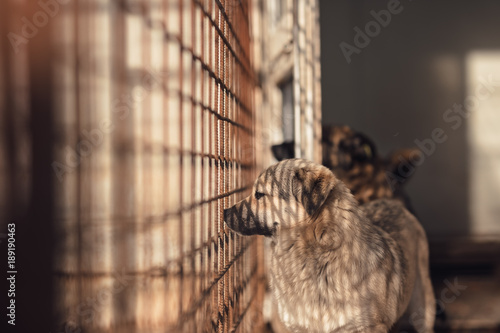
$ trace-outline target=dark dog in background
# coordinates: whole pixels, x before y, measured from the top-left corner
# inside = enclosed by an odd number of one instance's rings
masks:
[[[392,198],[401,200],[410,212],[414,213],[407,196],[402,187],[415,170],[409,170],[411,154],[418,154],[418,149],[404,149],[395,151],[386,158],[379,156],[374,142],[363,134],[343,125],[323,126],[322,133],[322,141],[323,159],[322,164],[332,170],[337,177],[345,183],[359,203],[363,204],[378,199],[387,199]],[[294,158],[294,142],[289,141],[272,147],[273,154],[278,161]]]

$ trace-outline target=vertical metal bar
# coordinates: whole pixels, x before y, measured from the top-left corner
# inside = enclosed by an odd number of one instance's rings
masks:
[[[165,125],[164,142],[167,146],[165,152],[165,186],[167,190],[165,194],[165,210],[174,211],[180,207],[180,192],[176,193],[181,185],[178,180],[180,167],[178,154],[180,154],[179,133],[179,115],[180,92],[175,90],[179,85],[180,65],[179,67],[180,54],[177,43],[169,40],[165,38],[164,66],[166,71],[165,84],[165,100],[164,119]],[[167,331],[181,331],[182,324],[182,262],[177,260],[180,255],[182,247],[182,234],[179,230],[179,226],[182,222],[179,214],[175,213],[169,218],[165,218],[166,227],[165,233],[167,258],[166,279],[167,294],[164,296],[168,311],[166,311],[167,321]],[[163,24],[166,28],[164,38],[171,32],[179,32],[179,9],[177,1],[169,0],[164,3]]]
[[[197,115],[196,114],[197,109],[196,102],[197,98],[196,79],[196,61],[192,60],[191,62],[190,81],[191,101],[190,110],[191,114],[190,119],[191,143],[190,147],[191,155],[190,159],[191,169],[191,186],[190,197],[195,203],[198,199],[198,194],[200,190],[197,185],[197,166],[196,159],[197,161],[196,153],[197,151],[196,138],[199,133],[196,124]],[[190,292],[196,295],[198,276],[199,273],[196,266],[196,262],[197,254],[195,253],[197,244],[197,234],[198,232],[196,219],[200,217],[196,214],[199,209],[197,206],[191,214],[190,245],[190,249],[193,254],[190,259],[192,278],[191,276]],[[194,3],[192,0],[188,0],[189,6],[190,45],[192,54],[196,54],[196,49],[195,18]],[[196,311],[192,319],[192,331],[199,331]]]
[[[181,319],[184,308],[184,264],[182,259],[184,248],[184,235],[183,220],[184,216],[182,211],[184,194],[183,178],[183,159],[182,150],[184,146],[183,133],[183,113],[184,109],[183,98],[183,81],[184,77],[183,72],[184,67],[183,60],[183,50],[181,46],[179,49],[179,71],[178,75],[179,85],[179,142],[179,181],[178,185],[179,191],[179,206],[180,210],[178,235],[179,239],[179,247],[178,251],[181,256],[181,260],[179,260],[180,281],[179,314],[179,319]],[[178,1],[179,28],[179,38],[180,44],[184,40],[183,35],[184,18],[182,14],[183,12],[183,1]],[[183,327],[184,322],[180,322],[180,326]]]
[[[152,212],[151,207],[155,198],[149,197],[153,190],[151,180],[154,170],[152,166],[152,157],[155,147],[152,138],[152,132],[151,87],[146,79],[152,73],[151,60],[151,27],[146,24],[145,17],[149,17],[150,7],[149,0],[135,0],[135,4],[142,10],[136,16],[137,25],[134,30],[138,31],[136,42],[142,44],[136,55],[137,59],[129,69],[132,78],[131,87],[139,97],[136,109],[134,113],[135,125],[134,137],[135,155],[135,200],[136,212],[133,223],[135,243],[135,259],[131,268],[136,278],[134,283],[136,300],[135,305],[135,329],[140,331],[148,328],[147,322],[152,322],[152,311],[143,304],[154,304],[154,298],[147,294],[147,286],[153,282],[147,274],[151,266],[151,253],[148,253],[148,248],[151,244],[150,232],[153,221],[148,220]]]
[[[89,107],[85,112],[87,117],[81,127],[83,144],[91,143],[91,155],[86,157],[85,148],[82,148],[82,158],[88,159],[88,176],[91,181],[88,188],[87,216],[82,221],[83,240],[82,249],[87,260],[85,271],[90,278],[88,282],[92,290],[92,297],[96,297],[101,291],[110,288],[113,282],[111,262],[110,239],[111,239],[110,212],[111,208],[109,190],[111,186],[111,148],[109,135],[102,124],[109,121],[111,113],[109,109],[110,101],[110,55],[111,51],[110,40],[110,14],[108,4],[100,0],[93,0],[88,2],[88,44],[83,50],[100,49],[95,55],[90,52],[85,68],[89,76],[86,80],[88,85]],[[99,328],[112,326],[113,319],[111,302],[103,302],[101,310],[94,315],[94,321],[91,326]]]
[[[219,115],[223,115],[223,95],[222,86],[220,81],[223,73],[222,52],[221,50],[223,46],[220,33],[220,27],[221,15],[219,7],[215,5],[215,20],[217,29],[216,46],[216,56],[217,60],[216,69],[216,74],[219,81],[217,85],[217,103],[216,110]],[[223,127],[224,125],[218,117],[217,122],[217,154],[218,164],[217,195],[220,196],[224,193],[224,174],[223,139]],[[220,213],[223,209],[221,200],[218,200],[217,214],[219,241],[219,273],[222,273],[227,264],[225,254],[226,246],[223,221]],[[225,284],[226,274],[219,280],[219,326],[219,332],[224,333],[226,332],[225,299]]]
[[[316,136],[314,145],[315,149],[315,161],[319,164],[322,160],[322,146],[321,141],[322,133],[321,135],[322,128],[321,124],[322,118],[322,106],[321,83],[321,63],[319,59],[321,58],[321,42],[320,37],[321,33],[320,28],[320,14],[319,12],[320,8],[319,0],[313,0],[313,15],[314,41],[313,62],[315,67],[314,70],[313,86],[314,90],[314,96],[315,122],[314,135]]]
[[[170,137],[168,101],[170,97],[169,86],[169,78],[166,76],[170,74],[169,59],[169,51],[168,42],[165,37],[167,26],[170,1],[162,1],[162,9],[161,26],[165,27],[165,31],[163,31],[163,42],[162,73],[164,74],[162,78],[163,105],[163,124],[164,128],[163,139],[163,144],[169,144],[169,137]],[[178,313],[175,313],[174,309],[169,309],[169,304],[175,304],[175,295],[169,295],[169,286],[173,285],[174,279],[171,275],[169,262],[171,258],[169,246],[169,232],[170,221],[162,219],[161,222],[166,224],[163,232],[163,236],[165,244],[166,262],[165,291],[164,300],[166,305],[165,322],[167,329],[175,326],[176,322],[175,318]],[[163,169],[164,175],[163,186],[165,190],[163,204],[163,209],[168,209],[168,197],[170,196],[169,185],[169,158],[167,148],[163,150]]]
[[[132,233],[131,226],[136,209],[135,205],[132,204],[131,195],[134,191],[133,181],[134,177],[134,152],[133,141],[134,125],[133,116],[135,104],[135,100],[129,87],[127,68],[127,64],[130,60],[130,55],[128,51],[130,42],[129,32],[130,16],[126,11],[126,7],[117,5],[114,9],[116,11],[113,20],[112,55],[111,67],[112,85],[112,110],[111,121],[114,127],[110,135],[112,148],[111,161],[111,168],[113,172],[111,178],[111,224],[113,231],[112,240],[112,253],[113,271],[126,277],[130,269],[129,261],[133,260],[134,241],[129,240]],[[135,308],[133,303],[129,301],[133,295],[129,288],[121,291],[113,297],[114,315],[117,322],[135,324]]]
[[[226,142],[227,138],[226,131],[227,122],[220,121],[220,141],[221,180],[222,193],[227,193],[227,161]],[[229,281],[228,280],[231,270],[231,269],[224,274],[223,283],[223,307],[222,311],[223,317],[224,332],[228,332],[229,321],[228,286]],[[226,79],[226,60],[225,55],[226,43],[221,41],[219,51],[219,62],[220,66],[219,71],[219,76],[224,86],[227,84]],[[229,256],[229,247],[228,240],[223,219],[221,219],[221,231],[222,241],[224,245],[223,249],[224,267],[228,265],[230,259]],[[221,91],[220,93],[221,103],[220,112],[223,117],[227,118],[226,111],[226,91],[220,86]],[[218,7],[219,18],[218,25],[221,32],[222,30],[222,36],[227,37],[225,29],[225,22],[222,16],[222,9]],[[224,203],[228,201],[226,196],[221,202],[222,208],[224,208]]]
[[[209,270],[208,267],[208,250],[211,244],[205,242],[208,242],[210,238],[210,234],[206,232],[209,222],[207,205],[203,205],[200,216],[201,221],[200,232],[201,238],[200,243],[209,245],[203,247],[200,259],[201,275],[201,280],[199,293],[202,295],[207,287],[208,283]],[[207,195],[206,191],[208,187],[208,181],[205,169],[208,169],[209,161],[205,156],[208,152],[206,146],[206,129],[207,123],[206,121],[208,113],[202,106],[201,111],[201,127],[200,132],[201,140],[201,185],[201,200],[204,201],[207,199]],[[200,39],[200,59],[202,63],[206,62],[205,47],[205,19],[202,11],[204,4],[202,4],[202,9],[198,8]],[[206,72],[200,63],[200,100],[202,105],[210,105],[207,103],[205,90],[206,84]],[[201,313],[202,319],[200,327],[203,330],[208,330],[209,326],[207,322],[209,318],[204,317],[208,309],[206,302],[201,309]]]
[[[212,270],[212,278],[216,277],[218,272],[217,259],[218,240],[215,213],[216,215],[216,204],[212,201],[209,206],[209,215],[211,220],[209,226],[209,234],[212,240],[214,239],[209,249],[209,254]],[[215,182],[216,172],[216,166],[217,160],[212,157],[216,156],[214,136],[216,132],[215,127],[215,115],[210,113],[209,134],[209,153],[211,157],[210,168],[209,193],[212,195],[216,194]],[[215,59],[213,55],[214,49],[214,28],[210,21],[212,15],[213,3],[214,0],[207,0],[207,10],[208,14],[206,18],[209,32],[208,63],[208,69],[213,71]],[[217,288],[212,288],[211,313],[212,331],[217,331],[218,327],[218,295]],[[209,84],[208,95],[210,109],[215,111],[215,81],[208,75]]]
[[[163,104],[165,72],[163,63],[164,49],[164,31],[162,9],[163,0],[148,0],[149,4],[148,12],[151,22],[149,30],[151,35],[150,68],[146,68],[147,72],[144,81],[146,89],[150,92],[151,106],[151,116],[150,121],[151,127],[152,157],[151,166],[152,170],[149,182],[152,186],[149,191],[146,187],[147,201],[151,201],[150,214],[145,221],[148,225],[148,236],[150,241],[145,244],[147,248],[146,258],[150,258],[145,270],[146,275],[139,279],[139,289],[144,290],[144,302],[141,306],[145,313],[150,313],[150,326],[145,329],[152,327],[166,327],[166,317],[167,305],[163,296],[168,293],[167,279],[162,273],[161,267],[166,267],[167,261],[167,256],[164,250],[166,239],[163,234],[167,228],[162,218],[165,207],[163,199],[168,188],[163,185],[166,176],[163,163],[164,153],[165,113]],[[147,18],[144,23],[148,25]]]
[[[84,290],[82,280],[82,273],[83,269],[82,264],[82,236],[83,232],[82,223],[82,193],[81,164],[79,163],[76,169],[77,176],[76,191],[76,206],[77,213],[76,228],[77,242],[76,246],[77,268],[77,274],[76,281],[77,285],[78,301],[79,303],[83,301]],[[76,103],[75,107],[76,111],[75,124],[76,142],[79,142],[81,139],[78,133],[80,132],[81,112],[81,102],[82,98],[81,93],[81,80],[80,69],[75,65],[75,87]],[[75,63],[82,63],[81,44],[80,46],[81,40],[80,32],[83,19],[79,15],[81,4],[79,0],[75,1],[75,26],[74,30],[75,34]],[[80,328],[82,325],[82,319],[77,317],[76,319],[76,323]]]

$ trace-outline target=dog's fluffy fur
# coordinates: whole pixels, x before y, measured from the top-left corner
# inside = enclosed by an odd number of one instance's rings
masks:
[[[272,237],[273,243],[270,272],[271,288],[275,297],[280,318],[291,332],[387,332],[407,308],[419,332],[432,332],[435,306],[428,268],[428,248],[424,231],[414,216],[397,200],[379,200],[360,206],[345,185],[327,168],[305,160],[293,159],[277,163],[261,173],[254,185],[252,194],[224,212],[224,217],[229,228],[243,235],[259,234]]]

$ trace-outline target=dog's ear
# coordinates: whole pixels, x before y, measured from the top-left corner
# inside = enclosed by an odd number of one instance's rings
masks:
[[[386,165],[386,171],[391,172],[394,178],[399,180],[401,184],[406,182],[414,173],[416,169],[414,161],[420,161],[422,152],[416,148],[410,148],[398,150],[392,153],[387,160]]]
[[[328,247],[328,251],[334,249],[337,244],[340,244],[339,239],[339,234],[340,230],[332,230],[332,226],[327,223],[321,219],[317,219],[299,229],[301,233],[303,242],[307,248],[313,248],[318,246],[323,247]]]
[[[276,159],[276,160],[281,161],[287,159],[291,159],[295,157],[295,145],[294,141],[286,141],[281,144],[277,145],[273,145],[271,148],[273,155]]]
[[[309,215],[313,215],[323,204],[334,187],[337,180],[331,171],[326,167],[318,165],[307,166],[297,170],[294,176],[294,191],[297,199],[303,206]]]

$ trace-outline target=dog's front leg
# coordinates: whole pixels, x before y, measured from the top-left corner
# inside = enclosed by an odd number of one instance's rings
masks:
[[[430,278],[429,265],[429,256],[427,239],[423,236],[419,242],[418,252],[417,273],[414,289],[411,300],[408,308],[408,312],[410,323],[418,333],[432,333],[434,332],[433,328],[435,319],[435,314],[436,306],[432,283]]]

